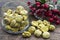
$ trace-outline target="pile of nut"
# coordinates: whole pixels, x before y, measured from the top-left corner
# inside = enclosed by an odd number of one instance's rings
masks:
[[[22,6],[17,6],[16,10],[14,10],[8,9],[4,14],[4,23],[6,26],[4,27],[8,30],[12,31],[13,32],[17,32],[24,29],[29,23],[28,18],[28,14],[27,16],[28,12],[29,11],[25,10],[26,9]]]
[[[29,37],[33,34],[37,37],[41,37],[42,36],[44,38],[49,38],[50,36],[49,30],[50,31],[54,31],[55,30],[55,26],[50,24],[51,23],[45,20],[41,21],[43,20],[38,20],[36,21],[32,21],[31,24],[32,26],[29,27],[28,30],[23,32],[22,35],[24,37]]]

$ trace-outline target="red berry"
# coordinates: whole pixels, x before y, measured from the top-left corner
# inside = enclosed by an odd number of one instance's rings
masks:
[[[51,11],[50,10],[48,12],[47,11],[48,17],[52,17],[52,15],[53,15]]]
[[[60,12],[57,14],[60,15]]]
[[[44,8],[44,4],[40,6],[42,7],[40,8]]]
[[[43,8],[47,8],[45,9],[49,8],[49,5],[48,4],[43,4]]]
[[[33,8],[34,12],[36,9],[37,8]]]
[[[39,9],[35,11],[37,12],[35,13],[40,13],[40,9]]]
[[[40,9],[40,12],[43,13],[46,11],[44,9]]]
[[[39,16],[41,15],[41,11],[40,13],[41,10],[39,9],[37,10],[36,11],[36,15]]]
[[[48,17],[52,17],[52,13],[47,14],[50,16]]]
[[[57,16],[53,16],[53,17],[56,21],[58,18]]]
[[[36,6],[39,7],[40,7],[41,3],[40,2],[36,2]]]
[[[34,15],[34,13],[32,12],[28,13],[31,15]]]
[[[37,9],[33,7],[33,8],[30,9],[33,11],[35,11]]]
[[[59,12],[59,10],[55,9],[53,9],[52,12],[58,14]]]
[[[40,2],[36,2],[36,5],[40,5],[41,3]]]
[[[40,9],[43,9],[45,7],[42,5],[40,5]]]
[[[27,2],[28,6],[32,3],[31,2]]]
[[[58,20],[57,19],[56,24],[60,24],[60,20]]]
[[[51,11],[49,10],[50,11],[46,11],[45,15],[48,17],[52,17],[52,15],[53,15]]]
[[[32,7],[34,6],[29,6],[30,9],[34,8]]]
[[[52,22],[55,20],[52,18],[50,18],[49,21]]]
[[[37,16],[40,16],[42,14],[40,13],[36,13]]]
[[[29,7],[31,11],[35,11],[37,9],[31,6]]]
[[[46,16],[43,16],[43,18],[46,18]]]
[[[35,5],[38,7],[40,7],[40,5]]]
[[[45,16],[48,16],[48,13],[44,13]]]

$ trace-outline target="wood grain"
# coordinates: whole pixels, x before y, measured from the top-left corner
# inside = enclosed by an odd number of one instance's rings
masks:
[[[48,39],[43,39],[42,37],[38,38],[37,38],[33,35],[29,38],[23,38],[21,34],[19,35],[12,35],[7,33],[2,30],[1,21],[2,18],[0,16],[0,40],[60,40],[60,25],[58,25],[56,26],[56,30],[53,32],[49,32],[51,33],[51,37]],[[0,0],[0,2],[4,2],[5,1],[5,2],[10,1],[23,1],[21,0],[4,0]],[[30,17],[30,22],[34,20],[38,20],[34,17],[32,16],[28,16]],[[34,3],[34,0],[23,0],[25,2],[30,1],[33,3]]]
[[[60,40],[60,27],[59,27],[60,25],[57,25],[56,28],[54,32],[50,32],[51,34],[50,38],[49,39],[43,39],[41,36],[40,38],[37,38],[33,35],[30,38],[23,38],[21,34],[20,35],[12,35],[5,32],[1,29],[1,25],[0,25],[0,40]],[[30,16],[30,19],[32,21],[32,20],[37,20],[35,17],[32,16]],[[0,18],[0,20],[2,19]],[[0,21],[1,22],[1,21]],[[0,23],[1,24],[1,23]]]

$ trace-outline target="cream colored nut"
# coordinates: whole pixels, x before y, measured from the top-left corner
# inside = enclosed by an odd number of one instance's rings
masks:
[[[46,25],[42,24],[39,24],[39,27],[44,27]]]
[[[7,18],[4,18],[5,25],[6,24],[10,24],[10,19],[6,17]]]
[[[15,14],[15,16],[18,16],[18,14]]]
[[[27,15],[23,15],[23,20],[27,20],[28,18],[28,16]]]
[[[19,14],[21,10],[17,9],[14,11],[18,14]]]
[[[42,33],[40,30],[36,30],[34,33],[34,34],[36,37],[40,37]]]
[[[11,20],[10,21],[14,20],[14,16],[9,16],[7,17]]]
[[[21,24],[19,23],[15,23],[14,29],[15,28],[20,28],[21,26]]]
[[[46,20],[44,20],[42,21],[47,23],[49,21]]]
[[[41,27],[40,30],[43,32],[47,32],[49,30],[47,26],[43,26],[45,27]]]
[[[22,36],[25,37],[30,37],[31,35],[31,33],[27,31],[26,31],[22,33]]]
[[[34,26],[38,26],[38,22],[37,21],[33,21],[30,23]]]
[[[28,25],[29,23],[28,19],[27,21],[23,21],[21,22],[21,26],[24,27]]]
[[[45,32],[42,34],[43,38],[49,38],[50,37],[50,33],[49,32]]]
[[[46,20],[45,21],[44,19],[43,24],[46,25],[50,24],[51,23]]]
[[[44,22],[41,20],[36,21],[40,24],[42,24]]]
[[[49,24],[51,23],[45,25],[49,27],[51,25]]]
[[[50,25],[49,29],[50,31],[54,31],[55,30],[55,26],[54,25]]]
[[[11,31],[16,32],[18,32],[19,28],[11,28]]]
[[[28,31],[31,33],[35,33],[33,32],[37,29],[33,26],[30,26],[28,29]]]
[[[20,27],[19,30],[24,30],[24,27]]]
[[[12,20],[10,24],[11,27],[15,27],[16,21],[17,20]]]
[[[8,9],[6,13],[8,14],[12,14],[12,10],[10,9]]]
[[[19,12],[21,13],[19,14],[23,15],[27,15],[28,11],[24,10],[23,10]]]
[[[24,8],[23,6],[17,6],[17,10],[21,11],[25,9]]]
[[[5,27],[7,30],[11,30],[11,29],[10,25],[6,25]]]
[[[20,22],[24,19],[23,18],[21,15],[17,15],[19,16],[16,16],[15,20],[18,22]]]

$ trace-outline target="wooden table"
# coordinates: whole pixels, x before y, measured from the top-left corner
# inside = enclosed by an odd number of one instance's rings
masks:
[[[44,39],[41,37],[42,38],[37,38],[33,35],[29,38],[23,38],[21,34],[19,35],[12,35],[7,33],[2,30],[1,21],[1,16],[0,19],[0,40],[60,40],[60,25],[57,25],[55,31],[54,32],[50,32],[51,34],[50,38],[48,39]],[[32,16],[30,16],[31,21],[34,20],[36,20],[36,18]],[[26,0],[22,0],[25,2],[26,2]],[[3,2],[4,0],[0,0]],[[15,0],[13,0],[13,1],[17,1]],[[7,2],[8,0],[6,0]],[[12,1],[10,0],[8,1]],[[33,2],[32,1],[32,3],[33,3]]]

